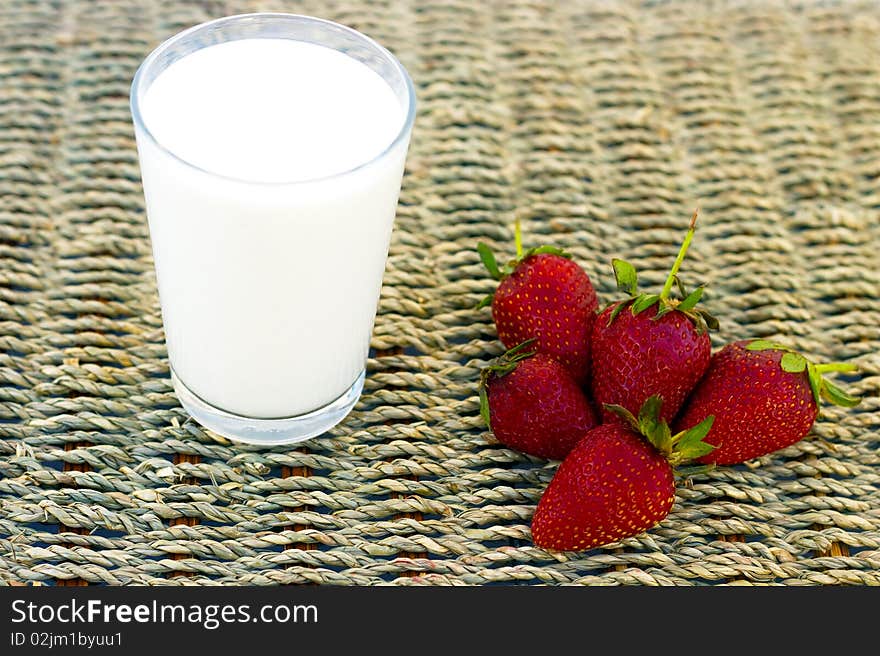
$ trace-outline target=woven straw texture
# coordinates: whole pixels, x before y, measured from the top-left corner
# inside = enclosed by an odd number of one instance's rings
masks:
[[[123,585],[423,584],[786,585],[880,584],[880,299],[880,7],[874,3],[625,2],[535,1],[234,2],[5,0],[0,8],[0,580],[8,584]],[[192,24],[224,15],[263,10],[290,11],[335,19],[371,35],[394,51],[413,74],[420,103],[372,344],[365,393],[347,421],[304,447],[265,449],[236,445],[209,433],[187,417],[172,393],[128,102],[129,83],[141,59],[164,38]],[[623,255],[640,267],[644,286],[661,285],[696,205],[702,222],[682,274],[692,283],[708,282],[706,304],[722,321],[713,345],[750,336],[782,339],[816,359],[854,361],[861,371],[840,381],[865,400],[853,411],[827,406],[809,439],[747,465],[718,469],[679,488],[672,515],[646,534],[582,554],[551,554],[531,545],[530,516],[556,465],[500,447],[480,423],[476,385],[480,367],[501,351],[488,309],[472,309],[493,286],[474,253],[477,239],[510,254],[514,219],[522,219],[527,246],[544,242],[568,248],[591,275],[604,302],[614,297],[610,258]]]

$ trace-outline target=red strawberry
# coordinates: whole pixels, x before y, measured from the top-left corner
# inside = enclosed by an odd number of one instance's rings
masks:
[[[539,457],[563,459],[584,434],[598,423],[590,404],[579,386],[562,364],[547,355],[522,352],[527,343],[514,348],[483,371],[480,385],[481,413],[497,439],[508,447]]]
[[[543,246],[523,252],[518,222],[515,229],[517,257],[500,269],[490,248],[482,243],[478,244],[478,251],[484,264],[493,276],[501,281],[495,293],[485,298],[480,307],[490,304],[499,339],[509,349],[529,339],[535,339],[534,349],[555,358],[565,365],[579,383],[586,383],[590,356],[590,336],[598,303],[596,294],[588,274],[563,251],[552,246]]]
[[[706,441],[718,447],[700,459],[703,463],[734,464],[758,457],[794,444],[808,434],[817,416],[821,397],[840,406],[852,407],[860,402],[823,378],[822,373],[833,371],[855,371],[855,365],[839,363],[815,364],[784,346],[763,340],[746,340],[728,344],[713,356],[708,371],[693,392],[676,424],[679,429],[685,429],[711,414],[715,416],[714,425]]]
[[[695,231],[696,212],[684,241],[663,289],[660,294],[637,294],[637,273],[630,264],[621,260],[613,260],[618,287],[630,295],[630,299],[612,304],[599,315],[594,325],[592,335],[591,393],[598,405],[618,404],[635,413],[649,396],[658,395],[663,399],[663,419],[670,422],[708,366],[711,355],[711,346],[707,328],[717,328],[717,321],[704,310],[696,307],[703,293],[701,286],[688,294],[676,275]],[[676,282],[682,299],[670,298],[672,287]],[[614,415],[603,408],[602,421],[614,421]]]
[[[554,477],[540,499],[532,521],[532,538],[537,546],[555,550],[584,550],[636,535],[659,523],[670,513],[674,499],[674,478],[673,465],[706,454],[712,447],[702,441],[712,424],[711,417],[689,431],[672,436],[667,424],[658,418],[661,402],[656,396],[646,400],[637,420],[621,406],[609,406],[621,414],[623,421],[599,426],[587,433],[560,465]]]

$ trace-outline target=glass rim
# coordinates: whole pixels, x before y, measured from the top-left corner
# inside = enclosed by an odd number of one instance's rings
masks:
[[[350,175],[381,160],[407,138],[414,124],[416,107],[416,96],[413,82],[407,70],[389,50],[370,37],[352,28],[330,20],[307,15],[278,12],[255,12],[227,16],[200,23],[179,32],[166,39],[153,49],[140,64],[131,82],[129,102],[134,126],[158,149],[186,167],[210,176],[241,184],[279,187],[320,182]],[[398,132],[388,145],[375,156],[348,169],[322,176],[285,181],[256,180],[226,175],[197,165],[185,159],[158,141],[147,125],[141,112],[139,94],[146,72],[162,54],[177,43],[198,32],[215,26],[259,17],[282,20],[293,20],[313,23],[345,32],[377,51],[390,62],[403,80],[406,90],[406,100],[405,115]]]

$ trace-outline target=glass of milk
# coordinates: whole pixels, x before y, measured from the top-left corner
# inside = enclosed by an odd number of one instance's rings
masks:
[[[414,86],[406,70],[390,52],[363,34],[333,22],[291,14],[263,13],[227,17],[196,26],[166,40],[143,61],[132,82],[131,103],[173,387],[185,410],[202,425],[230,439],[264,445],[296,442],[321,434],[340,422],[357,402],[364,383],[365,366],[415,110]]]

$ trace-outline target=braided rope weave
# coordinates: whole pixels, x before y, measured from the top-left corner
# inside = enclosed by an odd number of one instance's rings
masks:
[[[876,3],[738,2],[388,2],[88,1],[6,0],[0,7],[0,579],[9,584],[593,584],[880,584],[880,298],[880,9]],[[204,431],[183,412],[172,394],[128,105],[128,87],[137,64],[160,40],[188,26],[217,16],[260,10],[292,11],[338,20],[374,37],[397,53],[416,81],[420,105],[372,345],[364,396],[345,423],[303,447],[266,450],[232,444]],[[512,249],[511,223],[521,218],[528,246],[543,242],[567,247],[588,271],[605,301],[613,296],[610,258],[624,255],[641,269],[646,286],[661,284],[695,205],[703,218],[683,273],[691,283],[708,282],[707,305],[723,323],[714,345],[748,336],[778,338],[818,359],[855,361],[861,370],[844,382],[865,400],[853,411],[827,406],[808,440],[748,465],[718,469],[680,488],[671,517],[644,535],[579,555],[547,553],[531,545],[527,526],[555,465],[498,446],[479,420],[476,384],[480,367],[500,350],[488,310],[472,309],[493,286],[472,248],[480,238],[504,254]]]

